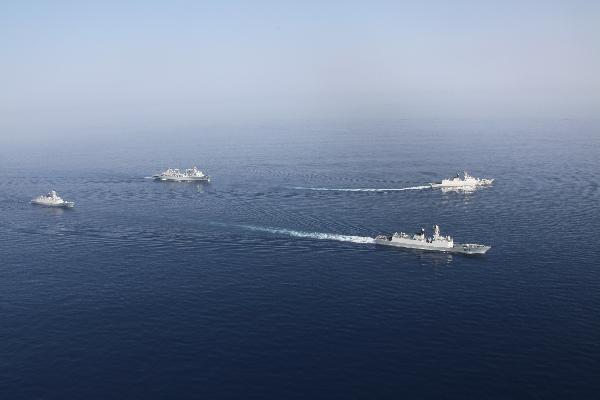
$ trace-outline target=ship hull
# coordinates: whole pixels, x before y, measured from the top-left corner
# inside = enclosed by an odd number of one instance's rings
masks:
[[[74,202],[66,202],[58,204],[48,203],[35,201],[31,201],[32,204],[41,206],[57,208],[73,208],[74,206]]]
[[[422,250],[427,251],[454,253],[466,254],[469,255],[484,254],[492,247],[481,245],[477,245],[477,247],[470,247],[469,245],[455,244],[451,247],[434,246],[427,243],[416,243],[396,242],[383,239],[374,239],[375,244],[393,247]]]

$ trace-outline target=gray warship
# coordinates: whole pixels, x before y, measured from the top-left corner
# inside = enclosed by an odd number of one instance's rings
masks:
[[[432,237],[426,237],[424,229],[412,235],[401,232],[397,232],[392,235],[380,235],[375,237],[374,242],[379,245],[393,246],[397,247],[417,249],[429,251],[436,251],[467,254],[471,255],[478,254],[484,254],[492,247],[479,244],[463,244],[455,243],[451,236],[442,236],[438,224],[433,226],[434,233]]]

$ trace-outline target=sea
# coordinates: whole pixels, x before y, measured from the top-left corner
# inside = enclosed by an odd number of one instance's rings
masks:
[[[600,120],[455,120],[282,121],[103,133],[102,129],[83,130],[72,138],[23,143],[5,143],[0,149],[0,399],[436,399],[597,398],[600,388]],[[376,246],[371,238],[380,233],[413,232],[437,224],[456,241],[491,245],[485,256],[467,256]],[[492,186],[470,191],[443,191],[427,185],[465,170],[476,177],[495,178]],[[147,178],[169,167],[188,168],[195,164],[212,178],[210,184],[160,182]],[[77,204],[71,211],[30,205],[31,199],[52,189]]]

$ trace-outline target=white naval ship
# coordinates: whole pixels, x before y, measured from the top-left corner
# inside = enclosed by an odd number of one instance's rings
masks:
[[[192,181],[203,182],[210,182],[210,178],[195,166],[192,168],[183,170],[175,169],[170,168],[163,172],[152,176],[156,180],[167,181],[188,182]]]
[[[390,236],[384,235],[377,236],[374,240],[376,244],[382,245],[399,247],[433,251],[437,251],[468,254],[484,254],[492,247],[479,244],[456,244],[451,236],[441,236],[439,225],[434,225],[434,233],[432,237],[426,237],[424,228],[418,233],[411,235],[401,232],[397,232]]]
[[[429,183],[432,188],[458,188],[469,189],[474,188],[478,186],[484,186],[489,185],[493,183],[494,179],[482,178],[476,178],[470,175],[465,171],[464,171],[451,178],[444,179],[440,182]]]
[[[32,200],[31,199],[31,203],[39,205],[47,206],[52,207],[73,208],[75,203],[74,202],[66,201],[59,196],[56,191],[52,190],[48,194],[39,196]]]

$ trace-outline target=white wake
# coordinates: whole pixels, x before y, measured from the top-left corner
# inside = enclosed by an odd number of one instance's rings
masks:
[[[323,240],[327,240],[358,243],[363,244],[374,243],[374,239],[370,237],[346,235],[334,234],[330,233],[308,232],[277,228],[272,228],[247,225],[241,225],[240,227],[251,230],[285,235],[294,237],[305,238],[309,238]]]
[[[397,191],[418,190],[429,189],[432,187],[429,185],[421,185],[423,186],[418,186],[402,188],[336,188],[314,187],[294,187],[291,189],[300,190],[323,191],[330,191],[353,192],[384,192]]]

